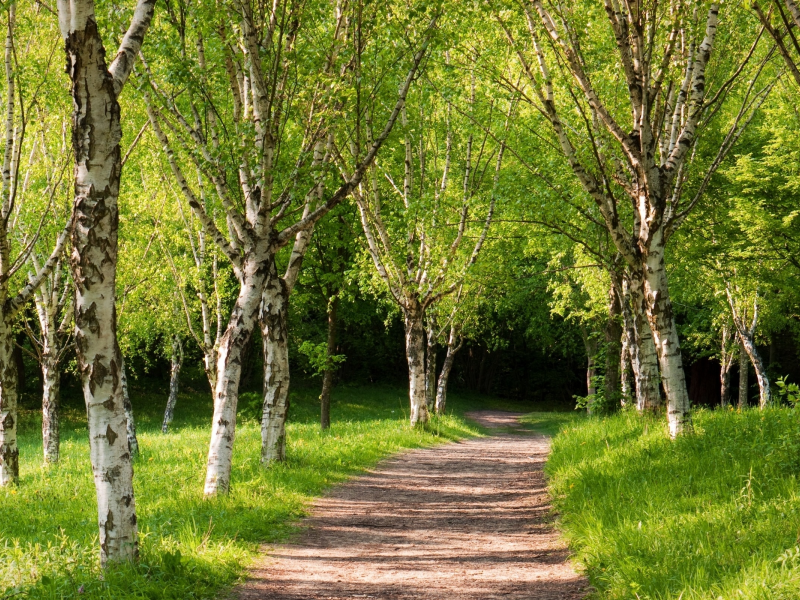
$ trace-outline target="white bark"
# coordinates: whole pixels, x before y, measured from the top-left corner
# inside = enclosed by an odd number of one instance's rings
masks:
[[[292,94],[287,89],[296,84],[295,45],[304,14],[298,9],[289,20],[272,19],[262,25],[250,2],[234,2],[234,10],[226,16],[236,24],[237,43],[226,49],[245,65],[240,88],[235,64],[230,78],[233,94],[242,96],[240,119],[248,121],[246,128],[232,124],[243,138],[237,172],[230,173],[217,148],[219,121],[214,110],[187,120],[172,94],[161,89],[150,73],[150,91],[144,95],[151,126],[170,165],[176,183],[206,232],[230,261],[240,284],[240,291],[217,353],[215,404],[205,486],[206,496],[227,492],[230,484],[231,462],[243,347],[258,322],[258,307],[278,251],[293,241],[302,245],[316,222],[351,194],[359,184],[395,125],[411,84],[426,53],[436,19],[432,19],[399,92],[399,97],[383,128],[363,155],[356,156],[349,175],[326,200],[315,207],[306,204],[302,217],[280,230],[288,215],[295,213],[294,198],[306,198],[320,183],[315,181],[306,191],[298,174],[279,194],[275,187],[275,162],[284,132],[294,130],[286,119],[298,117],[309,145],[301,148],[294,165],[297,174],[308,168],[308,154],[327,128],[327,115],[336,110],[326,84],[312,82],[309,94]],[[229,236],[222,232],[185,177],[181,162],[160,124],[167,119],[180,132],[175,138],[198,171],[211,181],[224,210]],[[208,68],[200,52],[197,59],[202,72]],[[207,87],[202,93],[211,98],[216,90]],[[285,58],[274,61],[270,50]],[[244,199],[241,209],[233,199],[240,197]],[[269,446],[274,439],[271,433],[265,437]],[[314,99],[307,105],[290,103],[303,101]],[[336,22],[345,20],[339,10]],[[270,431],[283,430],[283,423]],[[290,268],[299,261],[290,258]],[[274,11],[283,10],[277,3]]]
[[[637,410],[641,413],[658,411],[662,405],[662,400],[660,388],[660,377],[657,352],[653,339],[652,331],[646,316],[643,279],[641,271],[632,268],[624,283],[628,293],[630,317],[628,317],[635,343],[631,347],[631,359],[635,380]]]
[[[421,311],[417,306],[416,310],[404,310],[406,353],[409,372],[410,423],[413,427],[426,424],[429,420],[425,389],[425,345],[423,319]]]
[[[459,334],[458,327],[451,325],[447,343],[447,352],[439,377],[436,391],[435,412],[438,416],[445,414],[446,406],[447,388],[450,374],[456,354],[463,345],[463,338]]]
[[[426,351],[425,374],[425,383],[426,403],[429,413],[434,410],[436,395],[436,355],[437,345],[435,325],[430,318],[426,330]]]
[[[288,313],[289,291],[283,278],[278,277],[273,267],[263,291],[260,317],[265,360],[264,383],[264,399],[261,429],[262,436],[261,463],[265,466],[285,460],[285,424],[289,403],[289,390],[290,380],[288,346],[288,330],[287,325]]]
[[[725,408],[730,405],[730,395],[731,391],[730,387],[731,371],[736,354],[732,342],[737,336],[731,334],[731,328],[729,324],[724,324],[722,330],[722,334],[720,354],[720,381],[721,407]]]
[[[745,315],[737,309],[730,284],[726,282],[726,293],[734,324],[736,327],[740,343],[740,371],[745,360],[743,356],[747,356],[754,368],[759,387],[759,406],[763,411],[771,402],[770,382],[765,367],[755,344],[755,333],[758,323],[758,295],[756,294],[753,305],[752,321],[748,328],[745,322]],[[746,390],[740,374],[740,408],[742,404],[742,394],[745,394],[744,402],[746,402]]]
[[[664,245],[662,240],[654,240],[650,246],[650,251],[646,260],[644,287],[648,320],[657,352],[667,400],[667,416],[670,434],[673,438],[692,429],[690,410],[691,406],[686,385],[677,329],[674,319],[667,283],[666,268],[664,260]]]
[[[122,386],[122,359],[116,339],[115,286],[116,282],[118,211],[117,202],[121,172],[119,95],[129,74],[152,16],[155,0],[140,0],[117,56],[109,68],[106,63],[103,42],[96,23],[93,0],[58,0],[59,23],[65,44],[73,105],[73,149],[75,164],[75,187],[71,262],[75,288],[75,332],[79,367],[87,409],[91,459],[97,495],[101,554],[101,564],[134,560],[138,557],[138,535],[133,486],[133,471],[130,451],[126,442],[127,423]]]
[[[59,461],[60,449],[60,370],[58,361],[51,355],[44,355],[41,364],[43,387],[42,410],[42,430],[44,462],[48,464],[54,464]]]
[[[240,290],[219,348],[217,364],[217,383],[214,395],[214,412],[212,420],[212,430],[208,456],[204,493],[206,497],[229,492],[233,447],[235,435],[236,414],[244,348],[258,322],[259,306],[268,268],[263,251],[262,256],[246,256],[241,268]]]
[[[135,421],[130,396],[124,359],[122,359],[121,376],[121,382],[123,405],[126,423],[126,435],[128,447],[131,457],[136,457],[139,452],[138,437],[137,439]]]
[[[688,169],[683,168],[694,146],[706,101],[705,71],[711,55],[718,26],[718,5],[709,5],[703,32],[689,26],[691,20],[683,6],[673,3],[650,6],[626,3],[622,7],[614,0],[604,3],[616,44],[616,57],[627,86],[626,111],[609,110],[594,86],[579,41],[581,34],[562,12],[555,20],[541,0],[533,0],[525,15],[539,66],[539,76],[535,75],[512,32],[497,15],[524,68],[536,96],[537,108],[548,118],[561,149],[582,186],[595,203],[613,243],[631,269],[643,272],[645,306],[658,356],[667,400],[670,432],[673,437],[691,429],[690,406],[670,299],[664,262],[664,249],[668,238],[700,199],[709,179],[742,131],[741,118],[760,104],[747,98],[694,197],[684,206],[679,206]],[[581,93],[572,95],[574,109],[591,112],[592,119],[584,119],[585,131],[574,136],[588,141],[586,152],[578,152],[570,136],[571,126],[562,121],[544,47],[540,42],[535,21],[539,22]],[[633,223],[626,228],[621,222],[616,191],[609,184],[613,180],[624,192],[634,209]],[[662,26],[667,36],[660,58],[642,32],[654,30]],[[665,85],[676,92],[670,110],[659,111]],[[680,67],[685,67],[682,82],[665,80]],[[612,154],[621,158],[610,160],[604,141],[610,138],[615,144]],[[627,111],[631,117],[632,128],[616,122]]]

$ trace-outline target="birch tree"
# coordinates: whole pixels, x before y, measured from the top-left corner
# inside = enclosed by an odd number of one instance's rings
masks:
[[[764,364],[755,344],[755,334],[758,323],[759,311],[758,294],[756,293],[753,300],[752,310],[748,310],[740,305],[735,296],[736,291],[730,282],[726,282],[725,289],[729,307],[740,345],[740,408],[743,403],[742,395],[744,392],[746,403],[748,359],[754,368],[759,387],[759,406],[763,411],[771,402],[771,394],[769,378]],[[748,317],[752,317],[748,324]]]
[[[779,53],[784,60],[788,71],[795,83],[800,87],[800,45],[797,32],[800,28],[800,4],[795,0],[767,0],[763,7],[757,0],[749,3],[756,14],[760,23],[774,41]]]
[[[72,129],[75,187],[73,214],[71,267],[75,290],[75,341],[89,424],[90,451],[98,504],[100,556],[103,565],[134,560],[138,557],[138,538],[130,451],[124,442],[128,426],[122,394],[122,358],[116,338],[116,274],[118,235],[118,199],[122,162],[120,143],[122,133],[119,97],[128,79],[153,15],[155,0],[139,0],[129,26],[111,63],[107,64],[104,43],[97,24],[94,0],[58,0],[58,20],[65,48],[73,102]]]
[[[44,462],[49,465],[59,462],[60,438],[60,387],[64,356],[71,345],[71,331],[73,311],[72,282],[67,273],[62,255],[34,294],[35,309],[38,320],[38,336],[25,321],[26,329],[41,368],[42,384],[42,431]],[[33,281],[36,273],[42,271],[41,260],[34,252],[31,257],[32,268],[29,275],[29,281]]]
[[[758,39],[742,60],[716,79],[722,80],[713,93],[706,81],[714,80],[708,69],[717,38],[719,7],[712,2],[704,14],[680,0],[648,6],[610,0],[604,3],[605,18],[583,3],[569,5],[535,0],[523,10],[524,30],[534,54],[531,59],[517,39],[518,34],[500,12],[495,14],[526,75],[530,102],[549,125],[559,147],[583,189],[597,207],[609,235],[642,290],[647,318],[658,354],[662,380],[666,394],[669,429],[673,437],[691,429],[690,405],[667,280],[665,250],[668,240],[703,196],[713,175],[771,89],[771,83],[756,87],[763,60],[741,93],[742,104],[710,158],[701,166],[695,162],[697,140],[717,113],[716,106],[728,98],[728,92],[754,54]],[[625,82],[627,94],[616,94],[588,69],[596,55],[589,56],[581,39],[588,31],[595,35],[593,53],[598,51],[597,39],[607,40],[606,56],[613,57]],[[556,85],[563,85],[568,92],[562,95]],[[587,19],[597,17],[582,30]]]
[[[731,325],[726,322],[722,327],[719,359],[720,363],[720,385],[721,407],[726,409],[730,404],[730,397],[731,393],[730,386],[731,372],[736,355],[736,348],[734,343],[736,336],[732,331]]]
[[[455,112],[449,109],[451,103],[439,103],[422,90],[416,105],[402,107],[402,156],[397,157],[397,169],[388,161],[372,168],[364,184],[354,191],[369,256],[374,265],[379,281],[403,314],[409,382],[410,422],[412,426],[425,424],[429,419],[427,388],[433,392],[433,377],[426,381],[426,370],[433,375],[434,357],[426,362],[425,318],[431,306],[458,289],[481,251],[492,221],[505,146],[501,143],[491,149],[489,134],[477,134],[468,128],[461,137],[454,133]],[[462,110],[475,108],[475,80],[473,75]],[[504,110],[506,128],[515,104],[510,100]],[[481,202],[486,213],[476,219],[473,215]],[[476,221],[480,228],[470,232],[467,226]],[[368,124],[366,135],[368,140],[372,135]],[[388,189],[389,199],[383,197]]]
[[[14,39],[16,24],[17,5],[13,3],[5,8],[4,83],[5,102],[2,181],[0,181],[0,487],[16,484],[19,477],[19,451],[17,443],[18,404],[17,367],[14,360],[15,340],[14,328],[15,318],[57,266],[66,243],[68,233],[66,229],[49,241],[50,252],[40,264],[30,267],[28,262],[37,246],[43,244],[42,229],[46,221],[53,218],[52,196],[44,203],[29,229],[21,216],[24,193],[24,178],[20,183],[20,174],[24,161],[25,133],[30,100],[23,97],[17,87],[19,75],[16,71],[21,52],[16,56]],[[22,277],[27,271],[30,275],[27,282],[14,277],[18,274]],[[30,161],[36,161],[37,154],[35,145],[30,155]]]
[[[277,351],[268,358],[264,418],[262,422],[262,460],[266,463],[283,456],[283,430],[288,394],[288,372],[280,346],[285,343],[285,310],[299,261],[290,260],[286,277],[279,277],[276,262],[278,252],[291,244],[304,250],[313,225],[350,194],[359,183],[391,131],[426,51],[435,23],[434,17],[412,51],[411,64],[381,131],[363,153],[354,158],[349,177],[319,195],[325,160],[316,162],[321,145],[347,121],[333,122],[332,114],[342,118],[352,107],[339,104],[336,95],[349,79],[349,70],[341,71],[339,30],[350,24],[351,32],[359,32],[360,20],[346,21],[341,7],[303,5],[288,0],[276,3],[269,9],[243,1],[224,6],[226,17],[238,27],[211,31],[198,20],[189,27],[176,16],[171,17],[181,50],[194,46],[192,77],[180,99],[160,83],[158,63],[148,64],[146,102],[152,128],[168,162],[175,182],[208,236],[231,263],[240,288],[217,353],[214,411],[205,485],[206,497],[229,490],[242,354],[254,328],[261,322],[268,345],[277,339]],[[326,13],[325,31],[329,32],[321,63],[305,53],[319,50],[318,40],[303,37],[305,22],[317,8]],[[200,199],[203,185],[211,189],[224,220],[223,228]],[[213,44],[222,64],[212,64],[206,61],[208,44]],[[190,184],[183,157],[199,178],[197,186]],[[228,86],[212,86],[223,79]]]

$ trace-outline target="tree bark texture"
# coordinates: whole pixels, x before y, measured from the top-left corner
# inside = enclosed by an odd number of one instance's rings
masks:
[[[759,388],[759,408],[763,410],[771,403],[771,393],[769,380],[764,363],[757,349],[752,336],[742,336],[743,341],[742,346],[754,368]]]
[[[41,366],[43,387],[42,406],[42,428],[44,463],[49,464],[58,463],[60,452],[60,372],[58,356],[51,352],[45,351],[42,356]]]
[[[328,362],[323,373],[323,378],[322,389],[320,397],[320,421],[321,429],[325,430],[330,427],[330,412],[331,394],[333,387],[335,371],[334,365],[330,364],[331,357],[335,354],[336,350],[337,326],[337,319],[339,298],[337,294],[328,302],[327,317],[327,340],[326,355]]]
[[[644,287],[647,315],[657,352],[667,401],[667,417],[670,434],[673,438],[692,429],[690,409],[691,405],[686,384],[677,330],[668,289],[663,242],[657,239],[651,242],[649,255],[646,260]]]
[[[278,277],[274,267],[263,291],[260,316],[262,332],[264,359],[264,397],[261,428],[261,464],[265,466],[285,460],[285,424],[289,403],[289,390],[290,382],[288,340],[288,322],[289,291],[283,278]]]
[[[641,413],[658,411],[662,403],[660,388],[660,377],[658,365],[658,358],[650,327],[645,312],[643,286],[641,271],[634,269],[629,269],[629,276],[624,278],[622,282],[623,292],[622,306],[625,325],[629,339],[634,340],[629,345],[629,351],[635,386],[637,411]]]
[[[746,359],[741,358],[746,354],[754,368],[759,388],[759,405],[762,410],[771,403],[771,393],[769,379],[763,362],[755,344],[755,334],[758,323],[758,294],[756,294],[753,304],[752,321],[749,326],[745,324],[745,315],[743,311],[738,310],[732,291],[730,283],[726,283],[726,293],[734,324],[736,328],[740,344],[740,372]],[[747,390],[743,387],[742,379],[740,374],[740,406],[742,406],[743,394],[745,406],[747,401]]]
[[[425,375],[425,391],[427,408],[429,413],[434,410],[436,394],[436,352],[437,348],[435,327],[433,322],[429,322],[426,331],[426,352]]]
[[[161,429],[162,433],[167,433],[174,416],[174,410],[177,402],[177,398],[179,390],[179,380],[183,359],[183,352],[182,343],[179,336],[175,335],[173,339],[170,366],[170,376],[169,393]]]
[[[131,457],[136,457],[139,453],[139,446],[136,431],[135,419],[128,386],[126,369],[124,359],[122,359],[121,377],[121,381],[123,404],[126,423],[126,430],[127,442]]]
[[[409,374],[410,424],[414,426],[427,424],[429,417],[427,405],[425,387],[425,340],[422,311],[420,307],[404,308],[405,342]]]
[[[102,564],[135,560],[138,556],[138,536],[134,496],[132,458],[126,439],[128,421],[124,405],[122,359],[116,339],[116,275],[118,236],[118,197],[122,165],[120,149],[121,127],[118,97],[129,75],[152,16],[155,0],[140,0],[113,63],[107,67],[104,45],[95,20],[93,0],[58,0],[59,25],[65,43],[66,69],[70,79],[73,103],[72,138],[75,167],[71,265],[75,291],[75,341],[88,418],[91,459],[97,495]]]
[[[222,336],[218,352],[217,369],[217,381],[214,397],[214,412],[212,420],[212,431],[208,457],[204,493],[207,497],[220,493],[227,493],[229,489],[235,431],[239,384],[242,366],[242,357],[245,346],[258,322],[261,295],[268,270],[268,260],[263,255],[259,261],[255,256],[248,255],[242,265],[239,294],[232,310],[227,329]]]
[[[459,335],[456,327],[451,326],[450,332],[448,338],[447,351],[438,380],[436,395],[435,409],[436,415],[445,415],[446,405],[447,388],[450,375],[456,354],[460,349],[463,343],[463,339]]]
[[[505,30],[511,46],[515,48],[536,95],[537,108],[548,118],[562,151],[585,192],[591,197],[617,250],[630,268],[643,271],[645,306],[661,368],[661,376],[667,398],[669,430],[672,438],[691,429],[690,403],[667,283],[664,255],[666,242],[701,198],[713,174],[742,131],[758,100],[747,97],[694,194],[683,206],[681,202],[688,169],[684,168],[692,153],[706,108],[706,71],[717,34],[719,5],[709,4],[702,29],[688,27],[689,13],[678,3],[651,5],[606,3],[606,15],[616,46],[614,56],[629,91],[622,110],[618,102],[611,109],[588,73],[578,29],[561,10],[555,19],[542,0],[533,0],[523,8],[540,73],[535,77],[521,47],[517,46],[509,29]],[[592,116],[583,120],[584,130],[571,137],[574,128],[562,118],[569,118],[567,110],[559,112],[548,56],[535,27],[538,21],[559,58],[559,68],[568,70],[580,94],[571,94],[571,108]],[[615,179],[634,208],[632,222],[625,226],[620,219],[618,194],[607,183]],[[668,36],[664,49],[655,52],[648,36],[641,33],[661,27]],[[622,160],[608,161],[607,142],[614,145],[611,152]],[[630,118],[633,128],[617,120],[623,114]],[[668,110],[662,110],[665,91],[669,90]]]
[[[13,358],[15,343],[10,324],[4,318],[0,320],[0,486],[5,486],[17,483],[19,476],[19,451],[17,443],[17,406],[18,402],[17,377],[17,368]]]

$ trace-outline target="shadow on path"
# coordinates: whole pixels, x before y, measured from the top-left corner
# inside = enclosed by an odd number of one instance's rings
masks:
[[[316,503],[306,531],[294,544],[277,547],[256,564],[249,580],[236,593],[241,600],[286,600],[366,598],[393,599],[449,599],[570,600],[583,598],[589,590],[586,580],[576,574],[567,560],[567,549],[553,529],[542,468],[549,452],[549,437],[538,435],[519,435],[518,414],[493,411],[479,411],[467,415],[486,427],[498,430],[497,435],[405,453],[379,464],[372,472],[334,489]]]

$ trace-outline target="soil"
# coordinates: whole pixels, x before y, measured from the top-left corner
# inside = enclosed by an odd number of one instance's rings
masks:
[[[549,451],[549,437],[522,431],[513,412],[479,411],[467,416],[496,431],[496,435],[406,452],[383,462],[367,474],[332,490],[330,494],[316,502],[306,530],[294,543],[269,550],[236,594],[241,600],[285,600],[374,598],[396,600],[417,599],[480,600],[488,599],[575,600],[586,597],[590,589],[586,580],[576,574],[568,559],[568,551],[554,528],[542,469]]]

